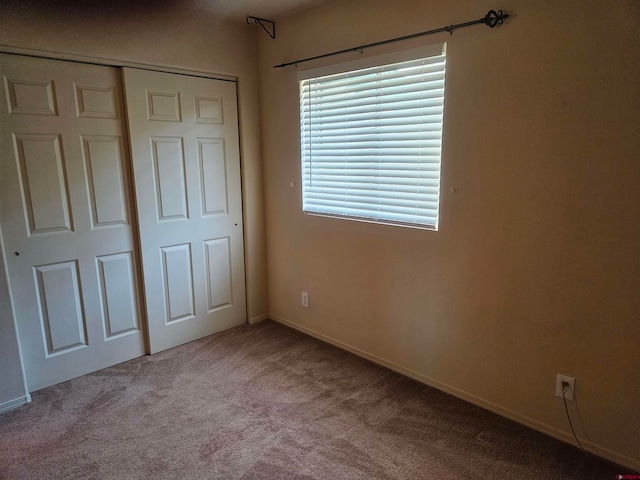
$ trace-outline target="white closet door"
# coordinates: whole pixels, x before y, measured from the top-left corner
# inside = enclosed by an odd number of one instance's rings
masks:
[[[242,216],[236,85],[231,82],[126,68],[124,78],[130,132],[142,255],[142,260],[151,352],[157,352],[244,323],[246,319]]]
[[[114,68],[0,54],[0,75],[3,92],[0,102],[2,155],[0,184],[2,205],[0,220],[13,300],[29,390],[35,390],[145,354],[135,250],[129,159],[125,133],[120,72]]]

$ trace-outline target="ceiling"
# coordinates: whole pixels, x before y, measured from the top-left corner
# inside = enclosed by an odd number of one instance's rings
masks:
[[[199,0],[206,6],[220,16],[229,17],[243,17],[249,15],[272,20],[298,12],[327,2],[330,0]]]
[[[335,0],[107,0],[0,0],[0,18],[6,12],[22,12],[29,14],[38,11],[52,18],[71,15],[117,15],[128,17],[144,16],[160,10],[177,9],[189,12],[194,15],[208,15],[209,17],[239,20],[247,16],[252,16],[270,20],[274,20],[309,9]]]

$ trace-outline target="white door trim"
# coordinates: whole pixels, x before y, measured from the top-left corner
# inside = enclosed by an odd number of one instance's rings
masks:
[[[169,65],[157,65],[134,62],[105,57],[87,56],[54,51],[32,49],[7,45],[0,45],[0,53],[3,53],[66,61],[115,67],[128,67],[146,70],[200,77],[232,82],[237,82],[237,76],[222,74],[210,71],[186,69]]]
[[[0,290],[0,301],[7,301],[9,305],[10,309],[11,320],[13,325],[13,338],[17,345],[18,360],[22,382],[24,392],[24,396],[12,401],[0,404],[0,413],[7,411],[13,408],[21,399],[25,399],[25,404],[31,402],[31,398],[27,383],[26,374],[22,350],[22,346],[20,342],[18,330],[17,317],[15,311],[14,300],[12,295],[11,282],[6,262],[7,256],[4,239],[0,226],[0,275],[3,275],[6,283],[6,291]]]
[[[31,402],[32,400],[30,394],[27,393],[25,396],[9,401],[0,404],[0,414],[18,408]]]

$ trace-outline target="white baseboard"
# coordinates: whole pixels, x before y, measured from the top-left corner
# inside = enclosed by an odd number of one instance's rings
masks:
[[[265,320],[269,318],[269,315],[267,314],[262,314],[264,315],[260,315],[253,317],[250,319],[248,321],[249,324],[255,324]]]
[[[2,403],[0,403],[0,414],[20,407],[26,404],[31,402],[31,397],[28,393],[26,396]]]
[[[274,314],[268,314],[269,318],[347,351],[413,379],[492,412],[547,435],[574,446],[578,446],[573,437],[555,427],[542,423],[470,394],[428,377],[424,375],[348,344]],[[640,459],[635,459],[619,454],[608,449],[581,439],[582,446],[589,452],[622,466],[627,467],[640,472]]]

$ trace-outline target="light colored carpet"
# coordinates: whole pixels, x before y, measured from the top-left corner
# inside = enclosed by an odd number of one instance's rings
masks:
[[[0,416],[0,479],[93,478],[102,479],[173,478],[200,479],[503,479],[612,479],[623,470],[603,462],[590,463],[580,452],[559,442],[276,323],[268,320],[254,326],[245,325],[153,356],[143,357],[36,392],[30,405]]]

